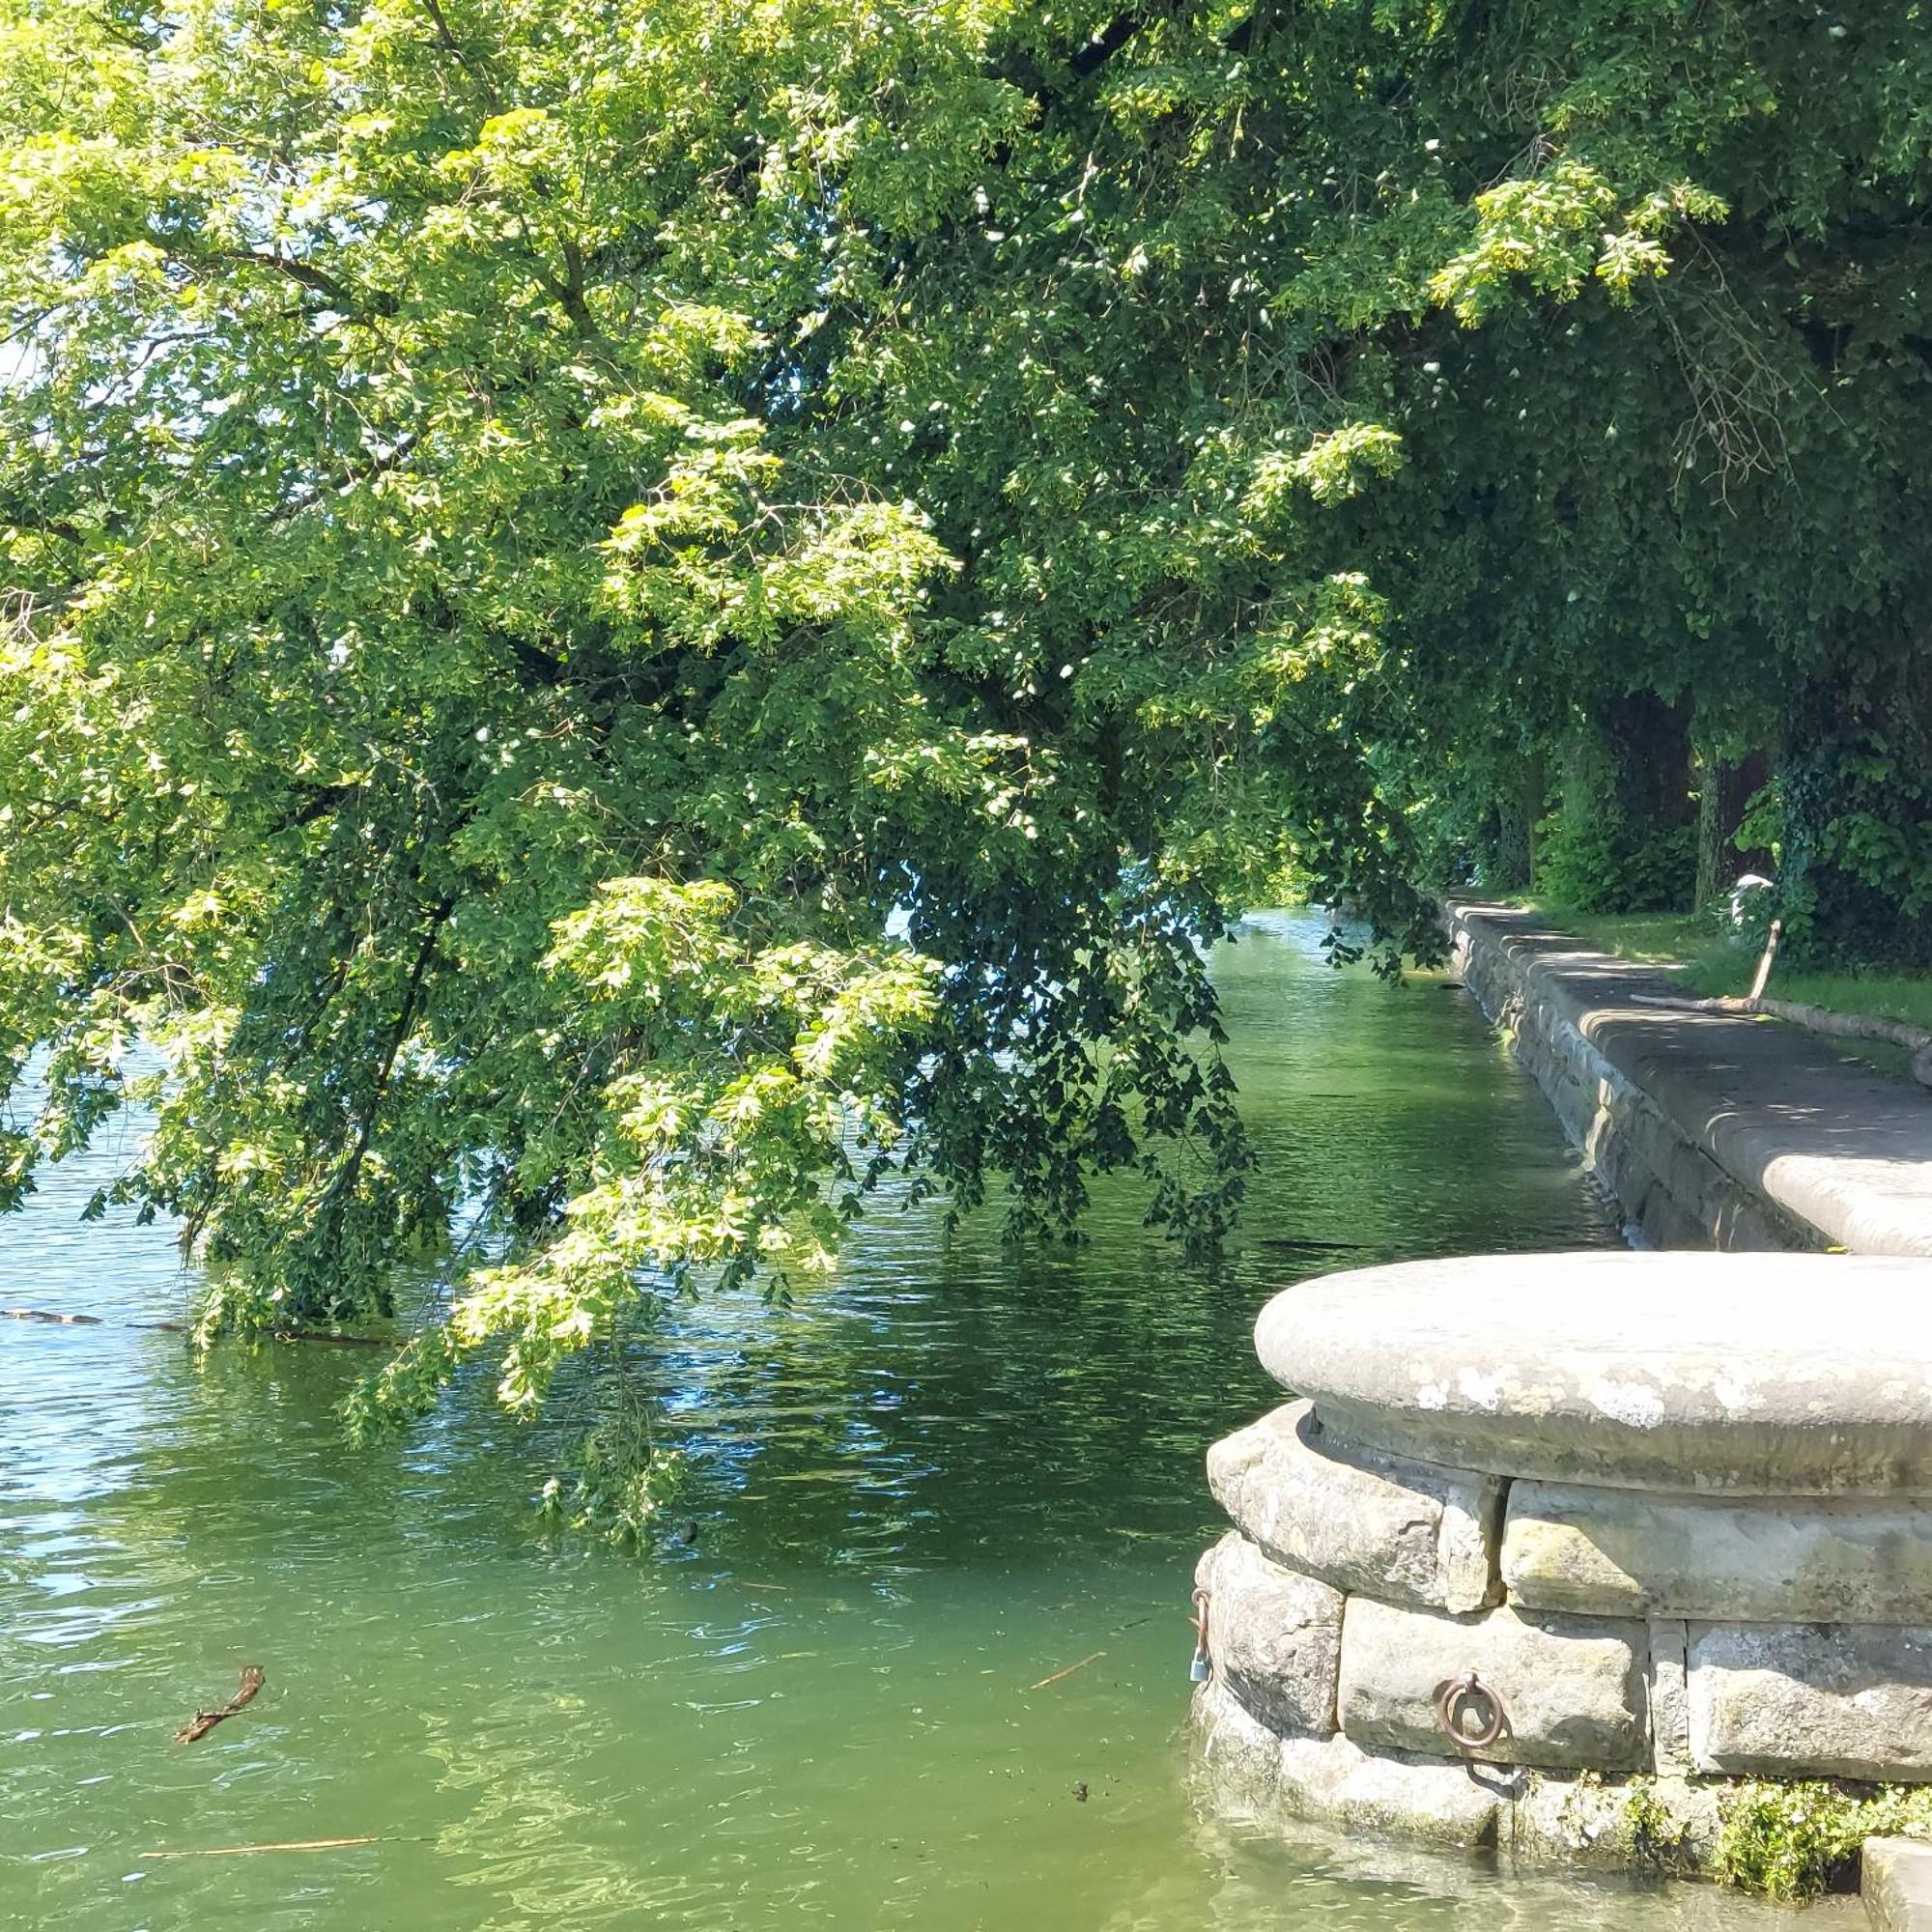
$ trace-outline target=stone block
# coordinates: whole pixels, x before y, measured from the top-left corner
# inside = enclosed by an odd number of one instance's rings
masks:
[[[1932,1932],[1932,1846],[1905,1838],[1867,1838],[1861,1853],[1861,1892],[1869,1923],[1876,1932]]]
[[[1496,1841],[1499,1809],[1520,1786],[1520,1778],[1492,1768],[1392,1752],[1367,1752],[1345,1738],[1278,1737],[1248,1711],[1225,1685],[1214,1680],[1198,1688],[1191,1710],[1201,1764],[1217,1804],[1331,1824],[1349,1832],[1412,1837],[1443,1847],[1492,1847]]]
[[[1688,1692],[1688,1624],[1682,1619],[1651,1618],[1648,1630],[1650,1675],[1648,1698],[1654,1767],[1660,1776],[1686,1776],[1695,1769],[1690,1750]]]
[[[1466,1617],[1392,1606],[1359,1596],[1349,1598],[1344,1623],[1338,1710],[1342,1729],[1358,1745],[1478,1757],[1491,1762],[1609,1772],[1649,1769],[1651,1758],[1646,1712],[1646,1630],[1635,1620],[1585,1619],[1507,1607]],[[1508,1720],[1496,1742],[1476,1751],[1454,1744],[1441,1729],[1437,1702],[1447,1685],[1470,1668],[1502,1698]]]
[[[1776,1498],[1719,1498],[1523,1481],[1512,1487],[1500,1563],[1512,1601],[1535,1607],[1615,1615],[1653,1614],[1722,1622],[1932,1623],[1932,1505],[1904,1498],[1865,1502]]]
[[[1214,1675],[1249,1711],[1276,1733],[1333,1733],[1344,1597],[1332,1587],[1276,1564],[1237,1531],[1232,1531],[1200,1560],[1196,1583],[1208,1592],[1208,1653]]]
[[[1499,1599],[1495,1549],[1503,1486],[1496,1478],[1350,1450],[1322,1431],[1308,1403],[1293,1403],[1215,1444],[1207,1457],[1210,1488],[1238,1528],[1277,1562],[1343,1589],[1457,1612],[1474,1610]]]
[[[1793,1778],[1821,1776],[1889,1781],[1932,1780],[1932,1628],[1844,1624],[1690,1626],[1688,1675],[1690,1744],[1700,1773]]]
[[[1280,1747],[1277,1791],[1280,1805],[1295,1817],[1341,1825],[1352,1832],[1400,1834],[1457,1849],[1487,1848],[1496,1844],[1499,1822],[1520,1780],[1494,1768],[1406,1753],[1364,1749],[1347,1737],[1284,1739]]]
[[[1279,1776],[1281,1739],[1241,1704],[1224,1683],[1212,1679],[1196,1688],[1191,1714],[1199,1744],[1200,1759],[1217,1795],[1257,1809],[1268,1805],[1276,1798]]]
[[[1691,1876],[1711,1869],[1721,1827],[1720,1788],[1674,1777],[1646,1780],[1640,1785],[1539,1773],[1530,1777],[1504,1819],[1501,1845],[1517,1864],[1572,1866],[1652,1875]]]

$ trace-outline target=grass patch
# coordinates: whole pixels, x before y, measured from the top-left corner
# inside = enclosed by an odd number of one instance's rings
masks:
[[[1565,931],[1573,933],[1596,949],[1635,962],[1677,967],[1711,955],[1714,967],[1725,963],[1717,955],[1731,951],[1714,931],[1711,923],[1694,915],[1673,914],[1605,915],[1573,913],[1557,906],[1532,903],[1532,908]],[[1744,962],[1747,980],[1750,962]]]
[[[1517,902],[1593,947],[1626,959],[1670,971],[1700,998],[1747,994],[1757,962],[1755,950],[1726,941],[1711,916],[1687,914],[1612,916],[1577,914],[1552,903],[1527,899]],[[1818,973],[1787,969],[1775,965],[1768,992],[1770,996],[1845,1013],[1877,1016],[1932,1031],[1932,973]]]
[[[1932,1032],[1932,974],[1883,975],[1782,973],[1775,968],[1768,993],[1773,997],[1813,1005],[1835,1011],[1872,1015],[1895,1020]]]

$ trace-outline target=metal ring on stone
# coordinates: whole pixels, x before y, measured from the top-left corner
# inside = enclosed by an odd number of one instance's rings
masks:
[[[1438,1720],[1444,1733],[1460,1747],[1470,1749],[1483,1749],[1492,1745],[1500,1738],[1508,1720],[1505,1707],[1498,1692],[1481,1683],[1474,1669],[1467,1669],[1445,1685],[1437,1700]],[[1456,1719],[1457,1709],[1465,1701],[1479,1698],[1489,1705],[1490,1719],[1479,1731],[1464,1730]]]
[[[1190,1620],[1197,1633],[1198,1646],[1205,1653],[1208,1640],[1209,1608],[1211,1600],[1208,1590],[1197,1587],[1193,1594],[1193,1603],[1196,1612],[1195,1617]]]

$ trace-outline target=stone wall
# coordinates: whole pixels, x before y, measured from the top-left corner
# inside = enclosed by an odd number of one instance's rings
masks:
[[[1696,1872],[1712,1860],[1726,1783],[1737,1776],[1932,1781],[1932,1489],[1918,1446],[1932,1446],[1932,1272],[1919,1263],[1825,1258],[1591,1254],[1420,1264],[1330,1276],[1278,1295],[1258,1324],[1258,1351],[1272,1374],[1303,1394],[1209,1450],[1208,1482],[1233,1527],[1201,1560],[1196,1578],[1208,1667],[1194,1713],[1213,1781],[1248,1808],[1540,1860]],[[1826,1309],[1868,1342],[1829,1347],[1806,1333],[1810,1311]]]
[[[1454,966],[1486,1015],[1498,1026],[1551,1105],[1567,1136],[1627,1215],[1632,1235],[1650,1247],[1806,1250],[1828,1246],[1826,1238],[1767,1193],[1752,1163],[1726,1164],[1722,1137],[1712,1132],[1712,1109],[1687,1104],[1614,1035],[1619,1010],[1596,999],[1611,961],[1586,980],[1553,969],[1531,934],[1482,909],[1455,906],[1447,914]]]

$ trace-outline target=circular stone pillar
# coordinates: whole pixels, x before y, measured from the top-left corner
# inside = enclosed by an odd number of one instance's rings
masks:
[[[1694,1870],[1710,1861],[1728,1778],[1932,1780],[1932,1263],[1793,1254],[1586,1253],[1422,1263],[1327,1275],[1276,1295],[1257,1323],[1260,1359],[1296,1399],[1212,1448],[1208,1480],[1235,1527],[1201,1562],[1209,1670],[1195,1708],[1209,1777],[1243,1800],[1335,1823],[1602,1864]]]

